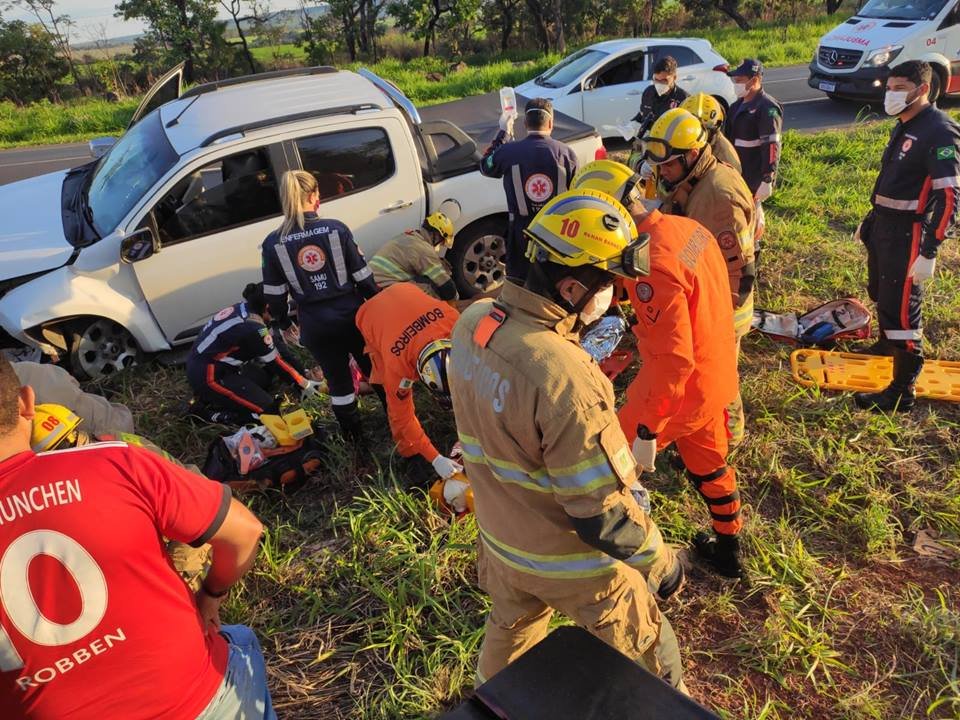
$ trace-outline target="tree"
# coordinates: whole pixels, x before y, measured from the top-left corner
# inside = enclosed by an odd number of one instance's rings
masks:
[[[424,41],[423,56],[427,57],[430,53],[431,45],[435,48],[436,44],[436,34],[440,21],[447,15],[454,13],[460,0],[400,0],[390,3],[389,11],[402,27],[412,33],[413,37]]]
[[[256,64],[248,44],[246,36],[243,29],[243,23],[248,22],[256,22],[257,18],[254,14],[257,8],[255,2],[248,13],[244,14],[242,0],[219,0],[221,6],[225,9],[232,19],[242,47],[243,54],[248,64],[251,74],[255,74],[257,70]]]
[[[51,39],[65,60],[70,73],[79,91],[83,90],[81,77],[74,59],[70,41],[70,31],[74,24],[69,15],[58,15],[55,10],[55,0],[14,0],[14,4],[28,10],[36,18],[38,23]]]
[[[749,30],[750,26],[749,22],[739,9],[739,0],[683,0],[683,3],[687,10],[695,14],[702,14],[711,10],[717,10],[732,19],[738,26],[742,30]]]
[[[0,98],[23,104],[49,97],[58,101],[57,82],[68,70],[68,64],[49,34],[39,26],[32,27],[21,21],[4,22],[0,19]]]
[[[126,20],[139,19],[145,21],[160,43],[172,52],[171,60],[184,61],[184,81],[194,82],[197,63],[206,60],[210,68],[217,69],[225,59],[217,56],[224,46],[222,35],[224,24],[216,22],[216,10],[212,0],[121,0],[116,6],[115,15]]]

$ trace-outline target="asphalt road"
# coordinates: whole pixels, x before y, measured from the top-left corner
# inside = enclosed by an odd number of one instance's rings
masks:
[[[854,122],[858,117],[878,119],[882,116],[882,109],[859,103],[848,102],[840,103],[829,100],[823,93],[807,86],[808,70],[806,64],[767,70],[765,77],[765,89],[784,105],[785,129],[812,131],[846,126]],[[0,151],[0,185],[41,174],[79,165],[92,159],[85,143],[34,147],[12,150]]]

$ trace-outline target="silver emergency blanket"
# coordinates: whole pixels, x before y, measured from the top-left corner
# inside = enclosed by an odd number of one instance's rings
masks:
[[[622,316],[605,316],[599,320],[581,335],[581,346],[596,361],[600,363],[611,355],[619,344],[627,330],[627,324]]]

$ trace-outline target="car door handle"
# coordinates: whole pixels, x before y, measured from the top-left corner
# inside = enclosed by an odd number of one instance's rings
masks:
[[[393,212],[407,208],[413,206],[413,201],[407,201],[399,200],[386,207],[381,210],[381,214],[385,214]]]
[[[632,90],[627,92],[628,97],[629,96],[637,96],[642,94],[642,92],[638,90]]]
[[[692,81],[696,79],[696,76],[692,75],[689,75],[682,78],[681,77],[681,81]]]

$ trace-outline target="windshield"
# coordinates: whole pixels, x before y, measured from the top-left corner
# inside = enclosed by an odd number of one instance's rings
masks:
[[[178,160],[178,155],[169,143],[162,127],[159,110],[155,110],[127,131],[99,164],[90,183],[87,196],[87,202],[94,227],[100,236],[105,236],[113,232],[129,211],[143,196]]]
[[[569,56],[537,78],[535,82],[541,86],[558,88],[563,87],[575,81],[604,57],[606,57],[607,53],[588,48],[579,51]]]
[[[858,17],[864,18],[898,20],[931,20],[935,18],[946,4],[948,0],[870,0],[861,11],[857,13]]]

